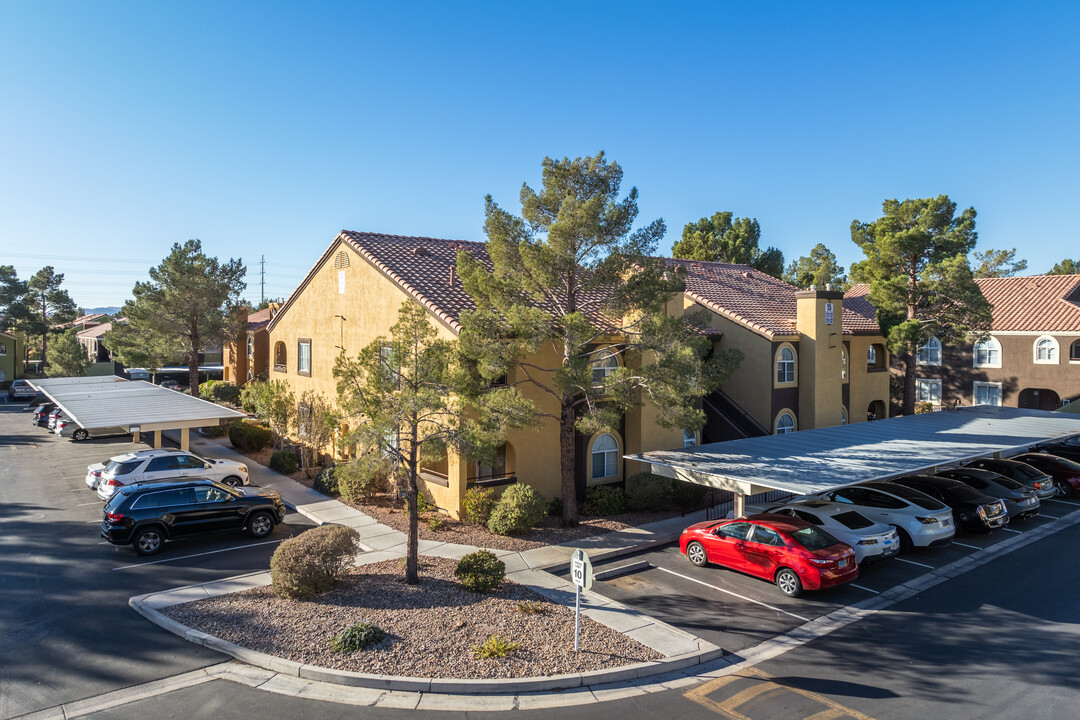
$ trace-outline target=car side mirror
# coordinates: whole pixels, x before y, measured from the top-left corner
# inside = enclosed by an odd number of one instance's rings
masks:
[[[212,466],[208,463],[204,463],[204,469],[210,469]]]

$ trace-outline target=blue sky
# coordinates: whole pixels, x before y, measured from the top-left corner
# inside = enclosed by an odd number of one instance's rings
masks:
[[[961,207],[975,206],[981,249],[1017,247],[1037,273],[1064,257],[1080,257],[1073,216],[1080,189],[1080,3],[466,3],[16,2],[0,3],[0,264],[14,264],[24,278],[46,263],[65,273],[72,296],[84,307],[122,304],[132,285],[177,242],[199,237],[212,255],[243,258],[249,269],[249,298],[258,299],[258,259],[266,255],[267,296],[286,296],[341,228],[482,241],[484,194],[516,212],[521,182],[538,185],[543,156],[579,156],[605,150],[640,193],[640,224],[662,216],[669,230],[660,250],[666,254],[686,223],[722,209],[760,220],[764,244],[780,247],[789,262],[822,241],[847,265],[860,257],[850,240],[849,223],[878,217],[883,199],[949,194]]]

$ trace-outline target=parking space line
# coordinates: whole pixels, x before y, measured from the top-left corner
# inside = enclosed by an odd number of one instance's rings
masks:
[[[1079,507],[1080,507],[1080,503],[1063,500],[1058,499],[1054,498],[1048,498],[1045,502],[1052,502]]]
[[[656,569],[660,570],[684,579],[710,588],[718,591],[765,607],[770,609],[796,618],[809,623],[810,619],[804,617],[769,604],[719,587],[662,567],[657,566]]]
[[[975,550],[981,550],[981,547],[953,541],[953,545],[967,548]]]
[[[1017,534],[1022,534],[1022,531],[1017,530],[1009,528],[999,528],[1005,532],[1009,532]]]
[[[99,505],[102,503],[99,501],[89,501],[91,502],[80,503],[75,506],[78,507],[90,505]]]
[[[149,565],[159,564],[219,553],[248,548],[269,544],[275,544],[283,542],[285,538],[283,539],[250,544],[189,555],[152,561],[113,568],[114,571],[127,569]]]
[[[1059,517],[1051,516],[1040,513],[1040,517],[1053,520],[1056,520],[1060,519]]]
[[[852,583],[848,583],[849,586],[858,589],[869,592],[875,594],[880,594],[880,592],[863,586]]]
[[[930,569],[937,569],[933,566],[903,558],[896,558],[897,561],[906,563]]]

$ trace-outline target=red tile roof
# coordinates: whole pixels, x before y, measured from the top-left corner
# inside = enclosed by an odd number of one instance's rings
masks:
[[[769,336],[796,334],[796,287],[746,265],[674,259],[669,259],[667,264],[683,266],[687,272],[686,296],[711,310]],[[880,332],[872,312],[867,316],[864,308],[850,309],[845,299],[842,318],[844,334],[876,334]]]
[[[113,323],[109,322],[98,324],[99,325],[94,325],[84,330],[77,332],[76,335],[79,338],[99,338],[111,329]]]
[[[247,330],[251,331],[266,327],[272,318],[272,313],[270,308],[264,308],[264,309],[248,314]]]
[[[991,332],[1080,332],[1080,275],[1042,275],[1000,278],[984,278],[975,280],[984,296],[992,307]],[[869,286],[864,284],[852,287],[844,298],[855,296],[869,308]]]

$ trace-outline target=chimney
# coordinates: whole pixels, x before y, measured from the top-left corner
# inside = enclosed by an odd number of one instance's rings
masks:
[[[448,285],[453,287],[455,280],[455,265],[451,264],[449,270],[450,270],[449,275],[449,280]]]

